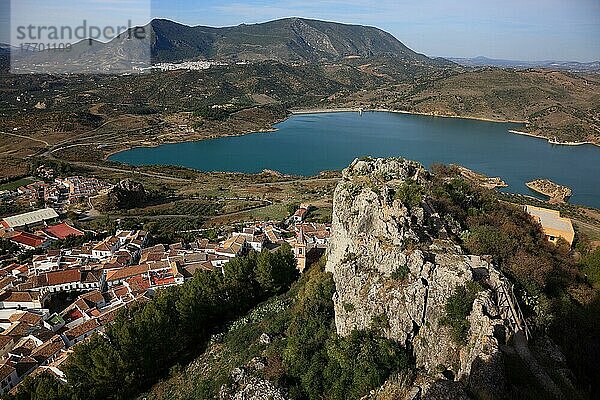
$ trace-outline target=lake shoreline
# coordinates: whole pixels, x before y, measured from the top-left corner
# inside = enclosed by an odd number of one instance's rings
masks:
[[[385,112],[412,115],[447,118],[448,118],[483,121],[487,122],[508,123],[515,123],[526,124],[530,122],[523,120],[496,119],[481,117],[448,115],[440,114],[409,111],[380,108],[369,109],[351,108],[333,108],[331,109],[302,109],[290,110],[291,115],[321,114],[324,113],[357,112]],[[514,130],[509,130],[510,133],[532,137],[546,140],[549,144],[569,146],[592,145],[600,147],[600,144],[588,141],[582,142],[560,142],[552,140],[550,137],[522,131]]]
[[[279,131],[276,125],[287,120],[292,116],[299,115],[352,112],[359,113],[362,109],[362,112],[382,112],[411,115],[459,119],[501,123],[516,123],[525,124],[529,121],[515,120],[509,120],[493,119],[481,117],[458,116],[418,112],[380,108],[364,109],[347,107],[326,109],[320,108],[292,109],[288,110],[289,114],[285,117],[275,120],[270,128],[250,131],[227,135],[210,137],[192,140],[172,140],[159,143],[144,143],[109,151],[103,157],[103,161],[110,161],[109,158],[116,154],[136,148],[151,148],[160,146],[166,144],[172,144],[197,141],[209,140],[221,137],[236,136],[242,136],[255,133],[266,133]],[[545,140],[551,144],[570,146],[576,146],[588,144],[600,147],[600,145],[592,142],[556,142],[549,138],[544,136],[517,130],[509,130],[510,133],[532,137]]]
[[[582,184],[573,177],[586,176],[590,184],[599,181],[597,176],[585,170],[586,166],[596,163],[598,159],[597,147],[566,151],[561,151],[555,146],[547,146],[544,142],[524,139],[521,135],[507,134],[509,129],[520,131],[521,125],[506,123],[476,123],[473,119],[437,120],[429,116],[401,118],[390,112],[368,112],[361,117],[349,108],[332,110],[338,114],[324,114],[332,111],[322,109],[318,112],[304,117],[298,114],[311,112],[315,110],[293,110],[286,116],[284,124],[275,124],[276,134],[267,133],[250,135],[241,132],[212,140],[187,140],[179,146],[174,147],[170,144],[147,141],[138,145],[138,150],[129,154],[109,156],[108,161],[133,165],[159,164],[174,165],[205,171],[225,171],[245,173],[257,173],[266,168],[289,174],[308,177],[346,164],[350,158],[366,154],[385,157],[401,156],[429,165],[433,163],[456,163],[492,177],[501,176],[504,181],[484,182],[496,186],[510,185],[516,193],[531,193],[524,183],[540,176],[572,186],[575,194],[573,201],[593,206],[598,204],[597,190],[577,190]],[[143,147],[165,147],[164,150],[143,151]],[[556,156],[554,164],[547,165],[542,161]],[[344,137],[340,139],[339,130],[344,128]],[[555,168],[558,163],[565,168]],[[578,200],[582,192],[584,200]],[[266,123],[262,128],[270,128]]]
[[[588,144],[600,147],[600,144],[593,143],[588,141],[584,142],[558,142],[551,139],[547,137],[541,135],[537,135],[532,133],[515,130],[509,130],[510,133],[526,136],[537,138],[546,140],[549,144],[569,146],[579,146]]]
[[[289,111],[293,115],[318,114],[325,113],[352,112],[372,112],[384,112],[401,114],[412,115],[447,118],[471,120],[475,120],[488,122],[507,123],[519,123],[523,124],[528,123],[528,121],[522,120],[494,119],[482,117],[462,116],[449,115],[402,110],[398,110],[382,108],[371,108],[367,109],[353,108],[333,108],[331,109],[293,109]]]

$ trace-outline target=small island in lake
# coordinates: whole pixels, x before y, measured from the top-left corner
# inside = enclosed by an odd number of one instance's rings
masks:
[[[549,197],[549,203],[563,203],[572,195],[572,191],[569,187],[557,184],[547,179],[537,179],[526,183],[527,187],[534,191]]]

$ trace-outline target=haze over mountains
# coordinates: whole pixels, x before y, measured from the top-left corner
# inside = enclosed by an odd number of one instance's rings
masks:
[[[531,61],[513,60],[489,58],[482,56],[471,58],[461,58],[447,57],[447,59],[460,65],[471,67],[476,67],[487,66],[505,68],[542,68],[566,70],[581,72],[596,71],[600,70],[600,61],[585,62],[567,61],[544,60],[542,61]]]

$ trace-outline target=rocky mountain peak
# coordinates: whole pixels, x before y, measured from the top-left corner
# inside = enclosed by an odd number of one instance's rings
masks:
[[[336,288],[334,300],[337,333],[345,337],[354,330],[375,329],[387,337],[399,341],[412,351],[417,367],[431,375],[440,374],[446,380],[467,380],[471,386],[481,386],[485,391],[502,393],[504,379],[499,346],[506,341],[507,329],[513,322],[505,319],[499,306],[495,289],[504,283],[499,271],[485,258],[464,254],[459,245],[449,239],[443,222],[429,203],[427,192],[430,175],[419,163],[401,159],[363,159],[355,161],[345,170],[334,194],[333,227],[326,268],[333,276]],[[448,321],[447,302],[462,291],[470,295],[467,333],[463,343],[458,342]]]

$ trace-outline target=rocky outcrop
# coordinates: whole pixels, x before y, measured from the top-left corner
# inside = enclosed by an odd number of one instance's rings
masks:
[[[250,361],[246,367],[238,368],[232,371],[231,376],[232,383],[222,387],[219,393],[219,400],[287,400],[288,398],[284,390],[268,380],[262,378],[256,373],[262,371],[265,367],[264,361],[259,358],[255,358]]]
[[[429,204],[426,192],[431,175],[418,163],[400,159],[366,159],[354,161],[345,171],[335,191],[332,224],[332,235],[327,255],[326,269],[333,274],[336,287],[334,298],[336,327],[339,335],[348,335],[352,330],[379,329],[386,337],[399,341],[413,352],[417,368],[434,381],[438,378],[465,382],[472,388],[486,392],[502,393],[504,385],[501,344],[505,339],[505,321],[496,303],[496,295],[493,289],[500,284],[500,274],[490,263],[481,257],[463,254],[460,247],[448,239],[444,223]],[[469,317],[470,329],[466,344],[457,344],[452,338],[450,329],[443,324],[446,303],[457,287],[468,285],[476,280],[483,287],[476,297]],[[432,384],[422,384],[424,393]],[[435,384],[437,389],[451,384]]]
[[[105,195],[99,197],[96,201],[96,207],[102,210],[127,209],[142,206],[146,201],[146,193],[142,184],[129,179],[125,179],[120,181],[117,185],[113,186]]]

